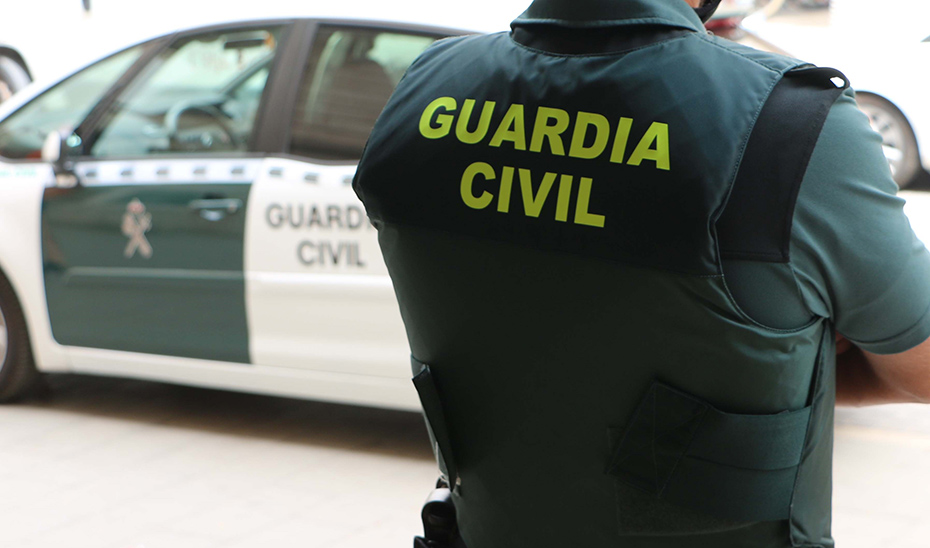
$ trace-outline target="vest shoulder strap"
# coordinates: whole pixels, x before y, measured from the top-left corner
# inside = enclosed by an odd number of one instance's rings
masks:
[[[796,199],[811,156],[829,111],[836,99],[850,85],[845,76],[835,69],[805,66],[787,72],[774,88],[762,109],[748,141],[733,187],[716,224],[721,259],[736,259],[782,263],[788,263],[792,221]]]

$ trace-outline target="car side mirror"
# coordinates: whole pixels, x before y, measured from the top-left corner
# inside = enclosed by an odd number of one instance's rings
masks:
[[[41,159],[51,164],[55,176],[56,186],[63,188],[71,188],[79,185],[79,180],[76,173],[73,168],[73,162],[69,157],[70,150],[67,142],[69,138],[65,135],[71,132],[53,131],[46,136],[41,152]]]

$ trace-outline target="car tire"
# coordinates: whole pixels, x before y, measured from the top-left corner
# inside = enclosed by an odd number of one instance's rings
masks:
[[[891,167],[893,177],[899,188],[905,188],[913,182],[921,168],[918,146],[915,135],[907,119],[899,109],[889,101],[879,96],[867,93],[857,93],[857,101],[861,110],[867,115],[874,130],[880,134],[883,140],[883,149]]]
[[[25,68],[12,58],[6,56],[0,55],[0,103],[8,99],[15,93],[30,83],[31,79]]]
[[[27,394],[38,385],[40,376],[34,364],[28,333],[19,302],[7,280],[0,274],[0,403],[16,400]]]

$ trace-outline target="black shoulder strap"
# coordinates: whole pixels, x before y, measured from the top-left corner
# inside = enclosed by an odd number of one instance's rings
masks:
[[[837,70],[829,68],[805,67],[789,71],[774,88],[762,109],[748,141],[737,176],[724,210],[716,222],[717,235],[721,258],[786,263],[789,259],[789,246],[795,202],[812,153],[832,104],[849,85],[845,76]]]

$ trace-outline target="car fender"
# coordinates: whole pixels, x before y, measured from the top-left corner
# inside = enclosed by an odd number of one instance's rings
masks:
[[[923,100],[909,93],[891,90],[884,87],[880,88],[873,87],[867,84],[857,87],[855,91],[859,94],[867,93],[884,99],[897,108],[907,121],[915,137],[922,166],[926,169],[930,169],[930,141],[925,140],[930,138],[930,106]]]
[[[9,236],[0,239],[0,270],[9,281],[20,302],[29,332],[36,365],[41,371],[67,371],[69,366],[65,349],[54,341],[48,316],[44,285],[41,232],[41,210],[43,193],[47,183],[53,176],[50,166],[39,163],[0,163],[0,233]]]

